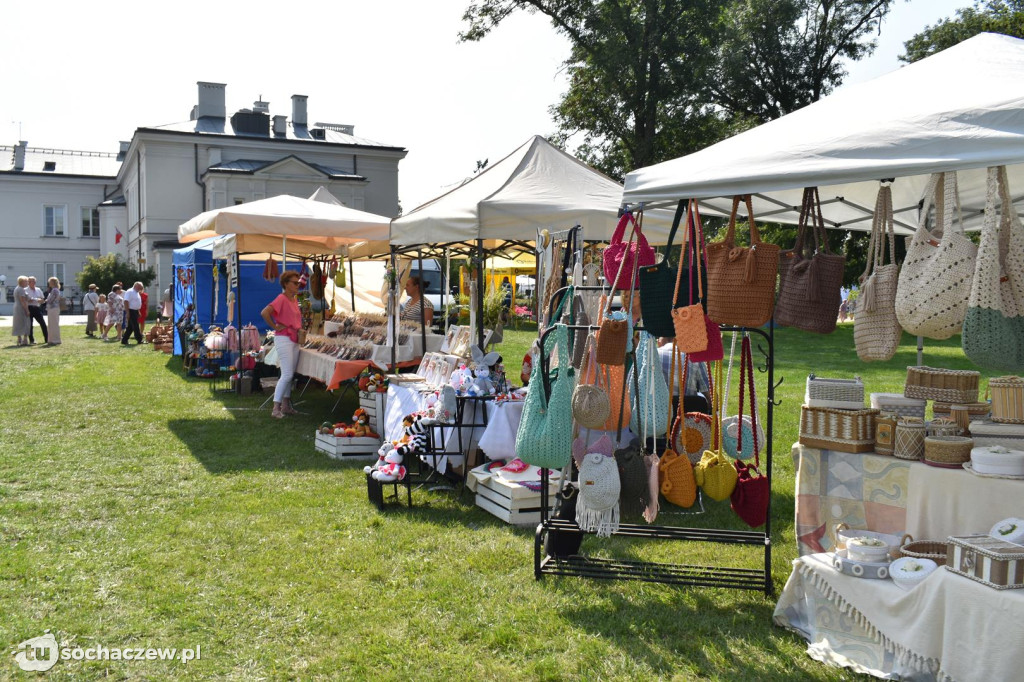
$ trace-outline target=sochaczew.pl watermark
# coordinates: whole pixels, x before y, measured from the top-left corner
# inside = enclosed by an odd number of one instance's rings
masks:
[[[54,634],[47,632],[41,636],[30,639],[18,644],[14,653],[15,661],[22,670],[43,672],[49,670],[60,660],[69,661],[142,661],[171,660],[186,663],[202,659],[201,645],[189,648],[113,647],[109,647],[99,644],[84,647],[80,646],[63,646],[58,643]]]

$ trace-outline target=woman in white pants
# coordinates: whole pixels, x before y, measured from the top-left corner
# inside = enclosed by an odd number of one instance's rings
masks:
[[[48,345],[61,345],[60,324],[60,305],[61,293],[59,279],[51,276],[48,280],[48,284],[50,288],[46,297],[48,337],[47,340]]]
[[[269,327],[275,332],[274,341],[277,351],[281,373],[275,392],[272,417],[278,419],[298,412],[292,407],[290,399],[291,387],[298,356],[298,332],[301,327],[301,314],[296,299],[299,288],[299,272],[287,271],[280,276],[280,282],[283,292],[261,311],[261,315]]]

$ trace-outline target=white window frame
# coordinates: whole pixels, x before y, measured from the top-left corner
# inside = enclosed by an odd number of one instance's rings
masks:
[[[82,231],[81,236],[84,238],[98,238],[100,235],[99,210],[97,207],[81,207],[80,211]]]
[[[42,233],[44,237],[54,237],[63,238],[67,237],[67,205],[43,205],[43,216],[42,220],[43,226]],[[48,212],[53,211],[53,217],[52,234],[47,234],[48,224]],[[56,221],[56,213],[59,209],[61,219],[59,229]]]
[[[50,277],[57,277],[61,284],[65,285],[65,264],[62,262],[44,262],[44,276],[43,283],[48,282]]]

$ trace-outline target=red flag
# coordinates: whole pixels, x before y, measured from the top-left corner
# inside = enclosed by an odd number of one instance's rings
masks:
[[[115,245],[119,243],[123,237],[123,235],[116,227],[115,230],[115,234],[116,232],[115,241]]]

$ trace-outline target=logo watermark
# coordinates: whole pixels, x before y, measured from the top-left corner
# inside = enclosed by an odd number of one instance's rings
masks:
[[[59,660],[90,661],[148,661],[163,660],[180,661],[184,663],[201,660],[202,653],[200,644],[189,648],[117,647],[108,647],[101,644],[85,647],[60,646],[54,634],[47,631],[41,636],[35,637],[18,644],[13,657],[23,671],[42,672],[50,670]]]

